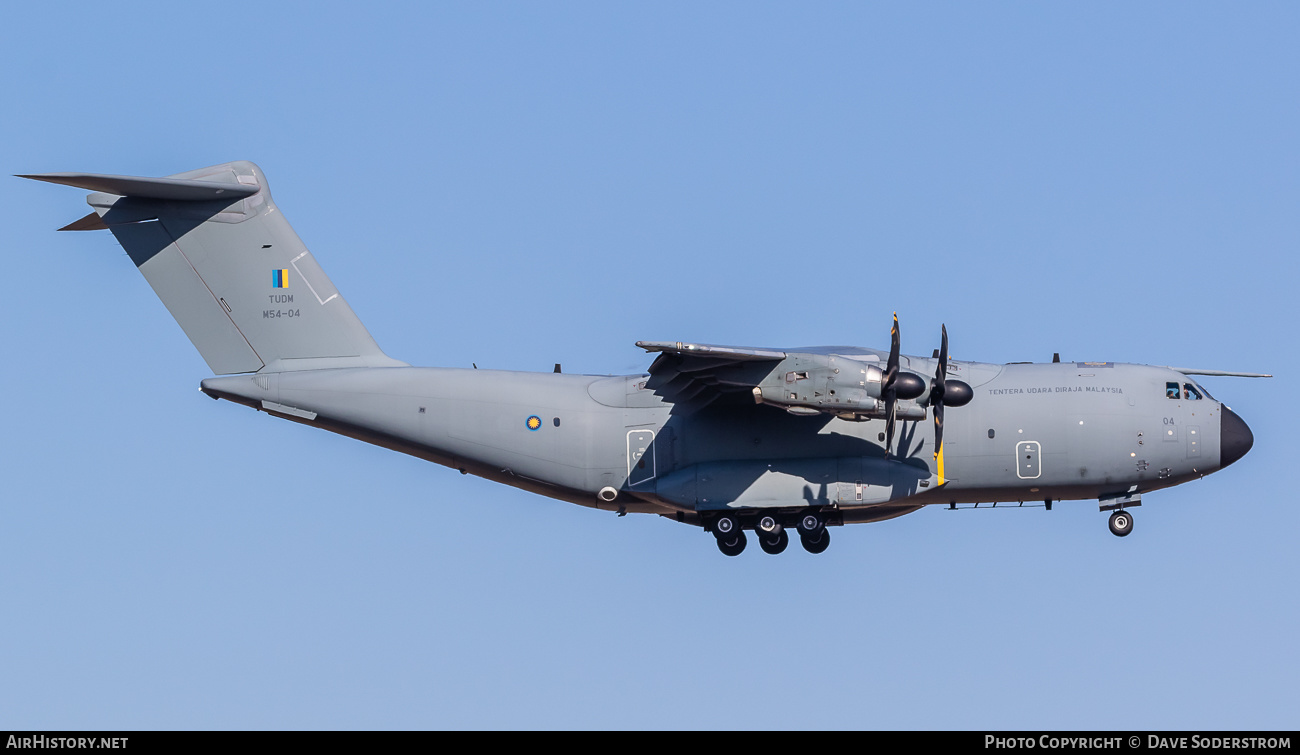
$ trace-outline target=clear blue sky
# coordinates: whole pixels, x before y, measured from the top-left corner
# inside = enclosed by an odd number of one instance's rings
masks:
[[[11,4],[0,32],[0,173],[70,171],[162,175],[241,158],[263,166],[280,206],[387,353],[414,364],[601,373],[637,372],[649,364],[636,339],[764,345],[887,343],[890,312],[899,311],[905,350],[928,355],[946,322],[956,357],[991,361],[1097,359],[1274,372],[1274,381],[1205,380],[1255,430],[1255,450],[1226,472],[1146,498],[1131,538],[1112,538],[1094,502],[1061,503],[1054,511],[920,512],[891,522],[838,529],[828,553],[721,557],[708,534],[650,516],[617,517],[546,499],[201,396],[205,364],[109,234],[52,232],[87,211],[80,190],[0,179],[0,312],[5,344],[0,391],[0,728],[405,727],[1296,728],[1300,574],[1295,335],[1300,193],[1300,11],[1294,3],[763,4],[719,3]]]

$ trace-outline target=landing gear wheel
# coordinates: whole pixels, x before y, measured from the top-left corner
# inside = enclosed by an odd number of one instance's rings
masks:
[[[726,540],[730,541],[734,538],[736,534],[741,532],[739,520],[734,516],[729,514],[725,514],[718,517],[713,524],[713,532],[719,541]]]
[[[828,548],[830,539],[829,532],[823,527],[820,532],[805,536],[801,534],[801,543],[805,550],[812,554],[819,554],[823,552]]]
[[[745,549],[747,541],[745,534],[741,527],[739,519],[731,514],[722,514],[713,521],[712,528],[720,551],[727,556],[737,556]]]
[[[789,535],[783,530],[779,530],[776,535],[770,535],[758,533],[760,546],[764,552],[774,555],[782,553],[788,545],[789,541]]]
[[[1133,526],[1133,518],[1131,514],[1124,510],[1119,510],[1112,513],[1109,519],[1109,528],[1112,533],[1119,537],[1124,537],[1131,533]]]
[[[801,516],[797,526],[801,538],[807,539],[811,536],[815,537],[818,532],[824,531],[825,526],[821,516],[815,513],[808,513]]]
[[[745,548],[747,543],[747,539],[743,531],[737,530],[733,538],[727,538],[719,537],[717,540],[718,548],[724,555],[731,556],[737,556],[741,554]]]
[[[778,533],[783,532],[783,527],[777,518],[772,515],[764,515],[759,520],[756,526],[756,531],[762,535],[773,537]]]

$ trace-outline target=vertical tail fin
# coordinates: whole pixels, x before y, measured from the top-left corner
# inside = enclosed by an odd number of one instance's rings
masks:
[[[111,231],[216,374],[355,366],[402,366],[381,350],[274,204],[263,172],[251,162],[239,161],[160,178],[147,178],[64,173],[21,176],[93,190],[86,200],[95,211],[61,230],[107,229]]]

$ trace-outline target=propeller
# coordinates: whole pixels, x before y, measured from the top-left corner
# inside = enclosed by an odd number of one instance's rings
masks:
[[[948,337],[945,324],[941,326],[941,345],[938,355],[938,363],[934,379],[931,385],[929,401],[933,411],[935,439],[934,443],[936,460],[941,456],[942,448],[944,410],[944,397],[946,390],[946,384],[948,349]]]
[[[895,406],[897,398],[897,385],[899,370],[899,355],[901,344],[900,331],[897,315],[895,311],[891,333],[891,345],[886,368],[882,378],[882,389],[881,394],[885,403],[886,425],[886,457],[892,453],[892,442],[895,426]]]
[[[894,313],[890,351],[881,379],[881,391],[880,396],[884,403],[886,423],[886,456],[891,455],[897,412],[897,401],[917,399],[926,393],[926,381],[921,376],[900,370],[900,358],[901,338],[897,313]],[[941,347],[933,354],[937,361],[936,373],[929,385],[928,405],[932,407],[935,435],[934,454],[939,466],[939,475],[942,479],[942,448],[945,405],[956,407],[965,406],[973,397],[973,390],[969,384],[957,379],[948,380],[948,336],[945,325],[941,325]]]
[[[938,362],[935,375],[930,388],[929,403],[932,408],[935,434],[934,453],[938,468],[938,474],[941,480],[944,476],[942,452],[944,417],[945,406],[961,407],[970,402],[974,394],[970,385],[961,380],[955,379],[949,380],[947,376],[948,366],[948,337],[945,324],[941,331],[941,346],[936,355]]]
[[[886,455],[891,454],[896,415],[896,403],[898,399],[910,400],[918,398],[925,393],[926,385],[925,380],[918,375],[900,370],[899,362],[901,343],[900,332],[897,314],[895,312],[891,333],[891,346],[886,368],[882,375],[881,396],[885,403],[886,425]]]

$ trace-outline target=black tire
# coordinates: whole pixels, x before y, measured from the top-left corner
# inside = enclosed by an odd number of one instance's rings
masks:
[[[760,534],[759,539],[760,546],[765,553],[776,555],[782,553],[788,545],[789,541],[789,536],[784,530],[780,530],[775,536]]]
[[[801,536],[801,543],[805,550],[812,554],[819,554],[823,552],[828,548],[830,540],[829,532],[824,528],[820,532],[807,536]]]
[[[780,521],[773,515],[763,515],[759,520],[756,526],[756,531],[762,535],[772,537],[783,531],[783,527]]]
[[[733,557],[741,554],[744,550],[747,543],[747,539],[743,531],[737,530],[734,538],[717,538],[717,544],[719,549],[724,555]]]
[[[1119,510],[1112,513],[1109,519],[1109,528],[1112,533],[1119,537],[1124,537],[1130,534],[1133,528],[1133,518],[1130,512],[1123,510]]]
[[[712,531],[719,540],[733,540],[737,533],[742,533],[739,519],[733,515],[729,514],[723,514],[713,521]]]
[[[798,523],[797,528],[801,537],[806,538],[824,530],[825,526],[824,522],[821,516],[816,513],[810,512],[801,516]]]

